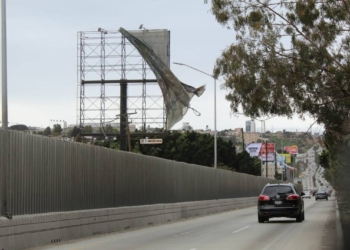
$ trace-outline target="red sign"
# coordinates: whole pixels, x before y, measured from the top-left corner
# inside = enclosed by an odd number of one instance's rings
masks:
[[[274,161],[275,159],[275,144],[273,143],[267,143],[267,161]],[[259,156],[262,161],[266,161],[266,143],[263,143],[261,147]]]
[[[298,154],[298,146],[294,145],[290,146],[285,146],[284,149],[286,151],[290,154]]]

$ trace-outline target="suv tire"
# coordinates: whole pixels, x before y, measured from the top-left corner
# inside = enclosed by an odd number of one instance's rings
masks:
[[[296,222],[302,222],[303,220],[303,215],[301,211],[297,216],[296,218]]]
[[[258,213],[258,222],[260,223],[264,223],[265,220],[263,216],[260,216]]]

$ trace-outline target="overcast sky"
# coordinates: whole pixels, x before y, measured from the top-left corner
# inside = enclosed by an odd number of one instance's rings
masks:
[[[171,62],[181,62],[211,74],[216,60],[220,55],[221,51],[235,40],[234,31],[225,29],[217,23],[210,11],[210,5],[201,0],[99,0],[7,0],[7,32],[8,54],[8,100],[10,125],[15,124],[22,124],[45,127],[50,125],[50,119],[65,120],[70,124],[76,124],[77,70],[77,31],[97,30],[99,26],[107,30],[116,30],[120,27],[133,30],[137,29],[141,23],[148,29],[168,29],[171,33]],[[214,96],[213,79],[189,68],[172,64],[171,69],[180,80],[190,85],[197,87],[206,84],[206,90],[200,98],[195,96],[192,100],[191,106],[200,112],[202,116],[196,116],[191,110],[173,129],[181,128],[183,122],[188,122],[196,129],[205,129],[207,124],[212,130],[214,126]],[[249,117],[231,114],[229,104],[225,99],[225,91],[220,88],[221,83],[220,79],[217,83],[217,130],[231,129],[244,126],[245,122]],[[291,131],[306,131],[314,120],[307,118],[305,122],[296,118],[292,120],[277,117],[266,121],[266,129],[272,131],[285,129]],[[321,128],[315,125],[312,132],[319,132]],[[257,130],[260,131],[260,122],[257,122]]]

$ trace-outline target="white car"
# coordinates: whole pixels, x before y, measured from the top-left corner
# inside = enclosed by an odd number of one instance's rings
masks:
[[[311,199],[311,195],[310,190],[304,190],[303,193],[304,191],[304,196],[303,194],[302,198],[307,198]]]

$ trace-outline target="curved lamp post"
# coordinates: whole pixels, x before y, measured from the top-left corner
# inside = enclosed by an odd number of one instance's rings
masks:
[[[173,63],[181,66],[185,66],[197,71],[208,76],[212,77],[214,80],[214,168],[217,168],[217,137],[216,120],[217,120],[216,115],[216,78],[212,75],[195,68],[186,64],[182,63],[173,62]]]

